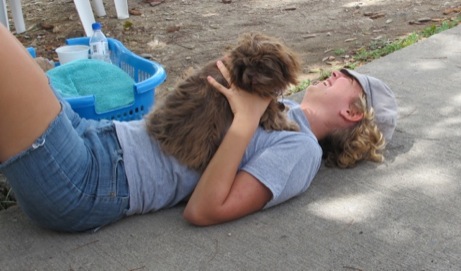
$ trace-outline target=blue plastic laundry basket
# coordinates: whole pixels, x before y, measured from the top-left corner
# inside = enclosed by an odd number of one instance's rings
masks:
[[[119,120],[122,121],[139,119],[150,110],[154,103],[155,99],[155,89],[166,80],[167,75],[165,69],[158,63],[141,57],[128,50],[120,41],[112,38],[108,38],[109,48],[111,52],[111,63],[117,66],[133,78],[134,82],[133,88],[134,96],[134,102],[129,105],[117,108],[113,110],[105,112],[96,112],[95,105],[95,98],[93,95],[65,98],[69,103],[74,111],[84,118],[100,120],[101,119]],[[89,37],[83,37],[81,38],[75,38],[67,39],[66,42],[69,45],[89,45]],[[35,50],[32,48],[27,48],[33,57],[35,57]]]

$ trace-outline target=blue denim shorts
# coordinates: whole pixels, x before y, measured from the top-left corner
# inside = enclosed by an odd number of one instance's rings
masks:
[[[71,109],[69,104],[61,100],[61,111],[48,128],[34,143],[31,147],[0,165],[0,170],[6,177],[20,206],[29,217],[40,225],[50,229],[69,232],[93,230],[121,219],[129,208],[129,190],[123,162],[123,153],[117,138],[114,124],[110,121],[98,121],[82,119]]]

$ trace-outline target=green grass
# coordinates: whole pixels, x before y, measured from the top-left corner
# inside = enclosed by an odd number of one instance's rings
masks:
[[[306,79],[306,80],[301,81],[298,85],[291,88],[289,90],[286,94],[286,95],[290,95],[304,90],[312,83],[310,79]]]
[[[11,195],[12,191],[10,187],[5,197],[0,200],[0,210],[4,210],[16,204],[15,200],[11,197]]]
[[[428,37],[441,32],[447,30],[456,26],[460,23],[461,23],[461,15],[455,19],[451,21],[446,20],[442,22],[439,26],[433,25],[430,26],[424,29],[421,33],[424,37]]]
[[[354,69],[363,64],[387,55],[411,45],[416,43],[421,40],[454,27],[461,23],[461,15],[454,19],[442,21],[439,25],[435,24],[428,26],[421,31],[412,33],[402,38],[393,41],[385,40],[380,40],[372,41],[368,46],[358,49],[352,57],[353,61],[348,64],[343,68]],[[292,87],[288,92],[290,94],[305,90],[312,82],[311,80],[304,80],[297,86]],[[313,81],[322,80],[328,77],[331,72],[321,70],[318,79]],[[335,55],[342,55],[347,51],[341,48],[334,50]]]
[[[388,41],[381,41],[379,42],[375,41],[371,43],[368,47],[364,48],[360,48],[353,57],[355,61],[364,62],[368,62],[402,49],[419,41],[423,37],[417,33],[413,33],[405,37],[398,39],[392,42]]]
[[[405,37],[398,39],[394,41],[373,41],[368,47],[364,48],[360,48],[353,57],[355,61],[362,62],[368,62],[373,60],[384,56],[411,45],[425,38],[427,38],[433,35],[457,26],[461,21],[461,16],[459,16],[455,19],[442,21],[439,26],[434,24],[425,28],[421,31],[412,33]]]
[[[346,50],[341,48],[339,49],[334,50],[335,55],[339,56],[344,54],[346,51]]]
[[[301,81],[298,85],[291,88],[288,91],[285,95],[290,95],[304,90],[309,86],[312,84],[312,80],[308,79]],[[326,71],[322,69],[320,70],[320,74],[317,80],[314,81],[316,81],[320,80],[320,81],[325,79],[329,77],[331,73],[331,71]]]

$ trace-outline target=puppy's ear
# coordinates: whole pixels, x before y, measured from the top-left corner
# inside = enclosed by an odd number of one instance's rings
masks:
[[[245,54],[238,50],[235,50],[232,54],[230,61],[231,69],[230,68],[231,76],[231,83],[234,84],[240,88],[250,92],[252,92],[254,84],[253,78],[254,80],[255,70],[249,68],[251,64],[248,57]]]

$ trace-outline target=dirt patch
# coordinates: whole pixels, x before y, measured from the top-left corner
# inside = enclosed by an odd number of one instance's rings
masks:
[[[254,0],[129,0],[129,6],[132,15],[127,20],[117,20],[113,1],[104,1],[107,17],[97,18],[103,25],[103,30],[106,35],[120,40],[128,49],[141,56],[155,60],[164,66],[168,75],[167,81],[156,90],[160,93],[172,87],[185,70],[192,67],[198,67],[213,59],[217,58],[234,44],[238,36],[245,32],[259,32],[279,37],[300,54],[303,62],[303,70],[307,77],[317,78],[319,69],[327,70],[344,65],[357,49],[368,46],[373,43],[391,41],[445,19],[459,16],[461,0],[363,0],[359,1],[343,0],[280,0],[276,1]],[[50,59],[58,60],[54,49],[64,44],[66,38],[77,37],[85,35],[73,2],[69,0],[22,0],[27,32],[15,36],[26,46],[31,46],[37,48],[37,55]],[[4,179],[0,176],[0,191],[8,191]],[[14,25],[10,28],[14,33]]]
[[[122,41],[127,48],[144,57],[150,58],[164,65],[168,74],[168,80],[159,88],[159,92],[174,85],[175,81],[187,68],[200,66],[209,61],[218,57],[233,44],[241,33],[256,31],[279,37],[301,54],[305,73],[316,71],[320,68],[328,69],[336,65],[341,66],[359,48],[374,42],[391,41],[412,32],[420,30],[436,21],[456,16],[456,12],[444,14],[449,8],[461,7],[461,1],[419,0],[364,0],[360,1],[342,0],[282,0],[278,1],[256,0],[210,0],[206,1],[192,0],[129,0],[129,8],[132,15],[127,20],[117,20],[113,1],[104,1],[107,16],[96,20],[102,21],[104,34]],[[66,38],[84,36],[84,32],[73,2],[69,0],[33,0],[23,2],[23,11],[25,15],[27,32],[17,36],[25,46],[32,46],[36,48],[39,56],[57,60],[54,49],[63,44]]]

